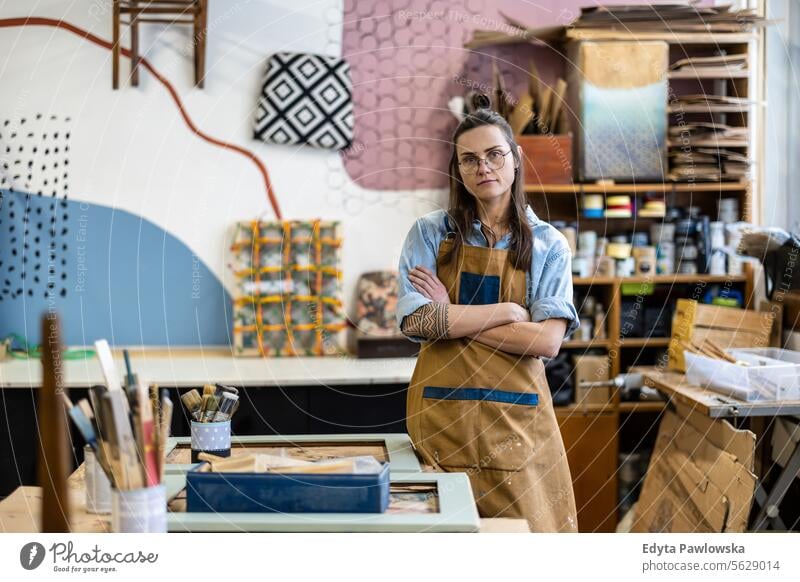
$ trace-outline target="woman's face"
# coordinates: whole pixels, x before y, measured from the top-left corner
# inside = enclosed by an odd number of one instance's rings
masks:
[[[500,129],[493,125],[485,125],[468,130],[459,136],[456,143],[456,152],[461,178],[467,190],[474,196],[485,203],[509,194],[515,175],[515,161],[509,145]],[[478,161],[477,171],[472,171],[467,166],[478,158],[485,160],[492,157],[496,158],[504,164],[498,169],[491,169],[486,161]],[[498,158],[498,154],[505,154]]]

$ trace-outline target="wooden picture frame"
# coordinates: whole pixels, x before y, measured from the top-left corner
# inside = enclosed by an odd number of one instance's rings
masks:
[[[437,493],[437,511],[422,513],[399,513],[388,510],[384,513],[190,513],[180,511],[172,511],[167,514],[168,532],[304,532],[317,533],[332,532],[375,533],[384,532],[407,533],[437,532],[444,533],[477,532],[481,526],[468,476],[464,473],[391,473],[392,486],[434,485]],[[172,473],[165,475],[168,505],[186,488],[186,473]]]

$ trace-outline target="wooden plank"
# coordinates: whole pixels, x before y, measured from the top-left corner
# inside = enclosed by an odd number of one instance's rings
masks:
[[[556,184],[525,184],[525,192],[530,193],[566,194],[589,193],[617,193],[660,192],[704,192],[739,191],[746,190],[749,186],[749,182],[743,181],[733,181],[729,182],[688,183],[674,182],[640,183],[590,183]]]
[[[682,45],[701,45],[705,44],[715,46],[722,44],[740,44],[749,42],[758,39],[755,34],[746,32],[740,33],[702,33],[662,31],[644,32],[633,32],[621,30],[610,30],[606,28],[593,29],[567,28],[565,32],[566,38],[570,40],[663,40],[671,44]]]
[[[688,384],[683,373],[651,367],[637,367],[636,371],[643,373],[645,384],[659,390],[671,399],[681,402],[711,418],[757,417],[783,415],[800,415],[800,400],[782,401],[777,402],[771,401],[744,402],[701,387]]]

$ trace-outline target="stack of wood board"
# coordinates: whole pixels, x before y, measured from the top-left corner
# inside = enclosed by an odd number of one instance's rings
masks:
[[[707,338],[725,349],[739,347],[765,347],[769,345],[774,317],[774,313],[702,304],[690,299],[678,299],[673,317],[671,340],[669,346],[669,368],[682,372],[686,370],[682,342],[701,342]]]
[[[652,532],[699,533],[723,532],[732,533],[745,532],[758,478],[753,473],[756,438],[752,431],[735,429],[730,423],[721,419],[713,420],[683,404],[676,403],[676,412],[669,411],[663,416],[641,494],[635,506],[635,516],[632,531],[640,533]]]

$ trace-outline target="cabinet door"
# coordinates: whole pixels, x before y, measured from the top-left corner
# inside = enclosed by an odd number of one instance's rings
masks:
[[[580,532],[614,532],[617,524],[617,515],[618,493],[617,488],[618,422],[616,413],[590,413],[585,415],[577,410],[557,411],[558,421],[566,450],[572,478],[577,509]]]

